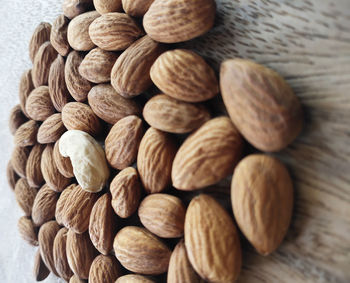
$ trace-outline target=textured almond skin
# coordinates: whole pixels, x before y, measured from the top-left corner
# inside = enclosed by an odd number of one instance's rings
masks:
[[[122,5],[121,0],[93,0],[94,6],[97,11],[98,12],[102,15],[103,14],[113,12],[117,12],[122,11]]]
[[[167,43],[173,43],[186,41],[202,35],[212,28],[214,22],[216,10],[216,5],[214,0],[185,1],[181,0],[155,0],[148,10],[143,19],[143,25],[147,34],[156,41]]]
[[[62,120],[65,127],[69,130],[79,130],[83,131],[92,135],[95,135],[100,132],[101,126],[98,118],[89,106],[85,104],[78,102],[71,102],[66,104],[62,110]]]
[[[26,111],[29,117],[34,120],[39,121],[43,121],[45,120],[53,114],[54,114],[55,110],[51,100],[49,91],[49,87],[45,86],[40,86],[32,91],[29,96],[26,102]]]
[[[121,270],[120,265],[114,256],[98,255],[94,260],[91,265],[91,267],[89,273],[89,283],[111,282],[115,282],[115,281],[121,274]]]
[[[46,266],[41,257],[39,249],[36,253],[34,260],[34,264],[33,271],[34,277],[36,281],[41,281],[45,280],[50,273],[50,271]]]
[[[104,255],[108,255],[113,248],[113,241],[117,226],[116,216],[111,205],[111,195],[107,193],[100,197],[96,202],[93,207],[91,211],[89,223],[89,232],[90,238],[93,244],[98,251]]]
[[[152,280],[147,277],[141,275],[133,274],[129,274],[120,277],[114,282],[117,283],[154,283],[156,282]]]
[[[110,185],[110,190],[112,197],[112,201],[111,203],[114,210],[117,215],[122,218],[127,218],[131,216],[137,209],[140,201],[141,193],[141,183],[136,169],[132,167],[129,167],[124,169],[116,175]]]
[[[154,1],[155,0],[122,0],[121,3],[122,1],[123,8],[125,12],[126,13],[131,16],[136,17],[142,17],[148,10],[150,6]]]
[[[90,37],[94,44],[95,44],[103,50],[112,51],[124,50],[128,47],[138,38],[143,35],[143,31],[138,25],[136,21],[128,15],[123,13],[107,13],[93,21],[89,28],[89,33]]]
[[[17,224],[19,232],[23,240],[24,240],[28,243],[33,246],[38,246],[38,238],[37,234],[38,232],[36,227],[34,227],[34,225],[32,221],[29,217],[23,216],[18,220],[18,224]]]
[[[282,241],[288,229],[291,220],[293,205],[293,185],[289,173],[283,164],[273,157],[261,154],[254,154],[243,159],[237,166],[234,172],[231,188],[231,195],[232,205],[236,221],[241,231],[258,252],[263,255],[267,255],[275,251]]]
[[[59,196],[59,194],[51,189],[50,188],[49,186],[45,184],[41,188],[38,192],[34,200],[32,211],[32,216],[33,222],[36,226],[40,226],[49,221],[55,218],[55,212],[56,206]]]
[[[80,279],[77,275],[76,275],[74,275],[70,278],[69,283],[84,283],[87,281],[85,280]]]
[[[64,280],[68,281],[73,275],[73,273],[69,266],[67,257],[66,252],[66,246],[68,229],[64,227],[58,231],[54,240],[53,247],[53,254],[54,264],[57,272]]]
[[[32,120],[29,120],[20,126],[17,130],[14,136],[14,143],[16,146],[20,146],[22,147],[35,145],[37,141],[37,134],[39,126],[36,121]]]
[[[90,51],[85,57],[81,63],[79,67],[79,71],[80,75],[91,82],[96,83],[105,83],[110,81],[110,75],[114,64],[118,57],[119,56],[115,53],[103,50],[100,48],[95,48]]]
[[[50,188],[55,191],[60,192],[69,184],[70,184],[70,179],[63,176],[58,170],[53,158],[53,146],[52,144],[48,144],[44,150],[42,154],[41,163],[41,171],[43,175],[43,177],[45,181]]]
[[[9,129],[12,135],[14,135],[16,131],[21,125],[27,121],[27,118],[22,110],[20,105],[15,105],[11,110],[9,117]]]
[[[81,14],[94,8],[93,4],[93,0],[64,0],[62,5],[62,9],[64,14],[67,18],[71,19]]]
[[[176,49],[174,50],[168,51],[159,56],[152,66],[150,73],[151,79],[156,86],[166,94],[176,99],[188,102],[201,102],[212,98],[219,93],[219,85],[214,71],[205,61],[201,56],[189,50],[181,49]]]
[[[111,72],[111,84],[119,94],[127,98],[136,96],[147,90],[152,84],[152,82],[149,73],[152,65],[159,55],[163,52],[164,48],[162,45],[154,41],[149,36],[145,36],[135,42],[119,56]]]
[[[221,66],[220,75],[220,83],[223,99],[228,112],[233,122],[245,138],[255,147],[263,151],[275,152],[284,148],[294,140],[299,134],[303,125],[303,116],[300,103],[290,87],[280,75],[268,68],[248,60],[238,59],[224,61]]]
[[[61,56],[67,56],[70,50],[70,46],[68,42],[67,35],[68,26],[69,22],[69,19],[63,15],[59,15],[53,22],[50,36],[50,41],[52,45]]]
[[[65,77],[66,85],[71,95],[76,101],[80,102],[85,101],[89,92],[92,87],[92,83],[87,80],[80,75],[79,71],[79,67],[84,57],[76,51],[72,51],[68,55],[65,66]]]
[[[139,148],[137,159],[137,163],[138,169],[143,186],[148,193],[157,193],[166,189],[171,184],[171,173],[173,161],[177,150],[176,146],[169,135],[151,127],[146,132],[141,141]]]
[[[11,156],[11,160],[12,166],[17,175],[18,175],[21,177],[26,177],[26,166],[28,158],[30,153],[30,149],[27,147],[15,147],[13,151]]]
[[[65,210],[65,206],[66,202],[69,197],[72,190],[74,190],[77,185],[75,184],[71,184],[63,190],[63,191],[60,195],[58,200],[56,204],[55,216],[56,220],[60,225],[64,225],[63,222],[63,218]]]
[[[28,113],[27,115],[25,104],[26,106],[26,101],[28,97],[34,88],[34,85],[32,79],[32,71],[31,69],[24,72],[21,77],[19,87],[19,95],[20,105],[22,110],[25,115],[29,118]]]
[[[74,177],[73,168],[69,157],[64,157],[60,154],[59,149],[59,139],[55,144],[54,146],[53,157],[58,170],[61,174],[67,178],[71,178]]]
[[[89,33],[89,26],[94,20],[100,16],[98,12],[92,11],[81,14],[77,16],[69,23],[68,27],[67,36],[70,46],[74,49],[78,51],[88,51],[95,47],[95,45],[90,38]]]
[[[196,190],[216,183],[231,173],[242,155],[243,145],[243,140],[239,133],[228,117],[218,117],[207,122],[199,129],[186,139],[178,151],[175,157],[172,169],[172,181],[175,188],[182,190]]]
[[[10,186],[13,191],[15,188],[16,183],[19,178],[19,177],[14,170],[12,164],[11,160],[9,160],[7,165],[7,169],[6,171],[8,183]]]
[[[139,206],[138,213],[141,222],[149,231],[158,236],[164,238],[174,238],[181,237],[184,232],[184,224],[186,209],[184,205],[180,199],[174,196],[166,194],[152,194],[143,199]]]
[[[46,223],[41,226],[39,232],[38,238],[39,240],[39,244],[40,254],[43,261],[50,271],[54,273],[57,277],[58,276],[57,272],[55,268],[53,254],[53,246],[56,235],[60,229],[60,227],[57,223],[57,222],[53,220]]]
[[[36,28],[34,31],[29,44],[29,56],[32,62],[34,62],[34,58],[42,44],[43,44],[48,41],[49,41],[50,37],[51,29],[51,24],[46,22],[41,22]]]
[[[237,230],[231,218],[224,208],[214,199],[207,195],[202,194],[192,199],[186,213],[185,224],[185,242],[188,258],[194,269],[204,280],[211,282],[234,282],[238,277],[241,267],[242,255],[239,237]]]
[[[205,122],[210,119],[210,114],[204,105],[196,104],[192,104],[174,99],[166,95],[156,95],[149,100],[144,107],[143,112],[144,120],[154,128],[167,132],[174,133],[188,133],[200,127]]]
[[[88,279],[90,267],[93,261],[97,254],[97,252],[93,246],[90,240],[88,232],[81,234],[76,234],[73,230],[69,230],[67,235],[66,250],[68,262],[71,269],[74,273],[82,279]]]
[[[43,85],[47,85],[48,84],[48,80],[50,67],[52,63],[56,58],[57,56],[57,52],[53,47],[50,42],[44,42],[46,43],[42,44],[35,56],[33,64],[32,73],[32,77],[33,83],[36,88]]]
[[[42,144],[53,143],[57,141],[60,137],[66,130],[65,126],[63,124],[60,113],[55,113],[45,120],[38,130],[37,138],[38,142]]]
[[[171,253],[170,249],[155,236],[143,228],[131,226],[127,226],[120,230],[116,235],[113,246],[114,248],[115,254],[120,263],[127,269],[133,272],[152,275],[160,274],[166,272],[167,270]]]
[[[31,187],[39,188],[44,182],[43,176],[41,170],[41,159],[42,153],[45,148],[45,146],[44,145],[36,144],[32,149],[29,155],[26,165],[26,175],[28,183]]]
[[[189,261],[188,258],[184,242],[182,239],[176,246],[172,253],[169,264],[168,272],[167,277],[167,283],[186,283],[188,282],[195,283],[203,282],[194,270]]]
[[[17,182],[15,188],[15,196],[17,203],[19,206],[23,211],[26,216],[30,216],[32,212],[33,203],[37,193],[37,189],[35,188],[30,187],[25,178],[20,178]]]
[[[144,133],[142,121],[139,117],[132,115],[121,119],[112,127],[106,138],[105,143],[105,147],[106,157],[110,165],[114,168],[121,170],[132,164],[136,159],[137,154],[140,142]]]

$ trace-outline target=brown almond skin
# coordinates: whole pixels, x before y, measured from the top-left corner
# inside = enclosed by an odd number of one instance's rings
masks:
[[[9,160],[7,166],[7,171],[6,169],[8,183],[12,190],[16,189],[15,188],[16,183],[19,178],[19,176],[18,176],[13,168],[11,160]]]
[[[112,197],[112,201],[111,203],[114,210],[117,215],[122,218],[127,218],[131,216],[138,208],[141,196],[141,183],[136,169],[132,167],[129,167],[124,169],[115,176],[110,185],[110,190]]]
[[[120,265],[117,260],[114,256],[98,255],[94,260],[91,265],[91,267],[89,273],[89,280],[88,278],[89,283],[111,282],[115,282],[115,281],[121,274],[121,269]]]
[[[144,107],[143,112],[144,120],[154,128],[167,132],[181,134],[190,132],[200,127],[205,122],[210,119],[210,114],[204,105],[196,104],[192,104],[174,99],[166,95],[156,95],[149,100]]]
[[[46,22],[41,22],[36,28],[34,31],[29,44],[29,56],[32,62],[34,62],[35,55],[36,55],[41,45],[50,40],[51,26],[51,24]]]
[[[41,187],[36,196],[33,203],[32,213],[32,217],[34,225],[39,226],[40,226],[49,221],[54,219],[55,217],[55,212],[56,206],[59,196],[59,194],[51,189],[50,188],[50,187],[46,184]]]
[[[230,174],[242,155],[243,145],[243,140],[239,133],[228,117],[219,117],[208,121],[200,128],[186,139],[176,154],[172,168],[172,181],[175,188],[182,190],[196,190],[216,183]]]
[[[115,255],[121,264],[127,269],[133,272],[149,275],[154,275],[161,274],[167,271],[171,253],[170,249],[155,236],[143,228],[132,226],[127,226],[120,230],[115,237],[113,247],[114,247]]]
[[[13,150],[11,157],[11,160],[12,166],[17,175],[18,175],[25,178],[26,176],[26,166],[27,162],[30,152],[30,148],[26,147],[15,147]]]
[[[236,221],[241,231],[258,252],[263,255],[267,255],[273,252],[279,246],[286,234],[291,220],[293,205],[293,188],[292,181],[288,172],[284,165],[275,158],[261,154],[254,154],[246,157],[238,164],[234,172],[231,188],[231,195],[232,205]]]
[[[139,148],[137,159],[137,166],[143,186],[148,193],[159,193],[166,189],[171,184],[171,171],[177,148],[170,136],[167,134],[151,127],[146,132],[141,141]]]
[[[64,0],[62,5],[62,9],[64,14],[67,18],[71,19],[94,8],[93,1],[94,0]]]
[[[154,84],[162,91],[166,94],[178,100],[189,102],[201,102],[212,98],[218,94],[219,90],[219,85],[214,70],[206,63],[204,59],[193,51],[182,49],[174,49],[166,52],[159,56],[152,66],[150,73],[151,78]]]
[[[30,187],[25,178],[22,178],[17,181],[15,188],[15,196],[17,203],[23,211],[26,217],[27,216],[31,216],[33,204],[37,193],[37,189],[35,188]]]
[[[21,77],[19,87],[19,93],[20,105],[23,112],[25,116],[29,118],[29,116],[26,111],[26,101],[28,97],[34,88],[35,88],[32,79],[32,71],[31,69],[24,72]]]
[[[41,159],[42,153],[45,148],[45,146],[40,144],[36,144],[32,149],[29,155],[26,165],[26,175],[28,183],[31,187],[37,188],[39,187],[44,183],[44,179],[41,170]]]
[[[50,98],[49,87],[45,86],[40,86],[32,91],[29,96],[26,102],[26,111],[29,117],[34,120],[39,121],[43,121],[45,120],[53,114],[55,113],[55,109]]]
[[[11,110],[9,117],[9,129],[12,135],[14,135],[15,134],[17,129],[28,120],[24,113],[23,112],[20,105],[15,105]]]
[[[241,59],[226,60],[221,66],[220,75],[220,83],[222,95],[226,108],[233,122],[245,138],[255,147],[263,151],[273,152],[280,151],[291,143],[299,134],[303,126],[303,116],[300,102],[298,98],[283,78],[277,73],[267,68],[252,61]]]
[[[100,197],[96,202],[93,207],[91,211],[89,223],[89,232],[90,238],[93,244],[98,251],[104,255],[108,255],[112,251],[113,247],[113,242],[114,236],[117,230],[117,219],[112,207],[111,202],[112,198],[110,194],[107,193]]]
[[[38,131],[37,138],[38,142],[42,144],[53,143],[57,141],[66,130],[65,126],[63,124],[61,117],[61,113],[55,113],[45,120],[40,127]]]
[[[75,184],[71,184],[63,190],[63,191],[60,195],[58,200],[56,204],[55,216],[56,220],[60,225],[64,225],[63,223],[63,219],[65,210],[65,206],[66,202],[69,197],[72,190],[74,190],[77,185]]]
[[[36,121],[33,120],[29,120],[20,126],[17,130],[14,136],[14,145],[24,147],[28,146],[32,146],[36,144],[37,140],[37,134],[39,126]]]
[[[67,56],[70,50],[70,46],[68,42],[67,35],[68,29],[69,19],[63,15],[59,15],[53,22],[50,37],[50,41],[52,45],[61,56]]]
[[[105,143],[105,147],[106,157],[109,163],[113,168],[121,170],[132,164],[136,159],[139,146],[141,140],[144,132],[142,121],[139,117],[132,115],[121,119],[112,127],[106,138]]]
[[[120,277],[114,282],[117,283],[154,283],[156,282],[152,280],[147,277],[141,275],[133,274],[129,274]]]
[[[34,225],[32,221],[29,217],[23,216],[20,218],[19,218],[17,226],[20,234],[23,240],[24,240],[28,243],[33,246],[38,246],[38,237],[37,235],[38,231],[36,227]]]
[[[57,272],[64,280],[69,281],[69,280],[73,275],[73,273],[69,266],[66,251],[66,246],[68,229],[64,227],[58,231],[54,240],[53,247],[53,254],[54,264]]]
[[[122,0],[121,3],[122,1],[123,8],[125,12],[126,13],[131,16],[136,17],[142,17],[148,10],[150,6],[154,1],[155,0]]]
[[[63,176],[67,178],[71,178],[74,177],[73,168],[69,157],[64,157],[60,154],[59,149],[59,141],[58,139],[54,146],[53,157],[58,170]]]
[[[111,72],[111,84],[119,94],[127,98],[130,98],[139,95],[150,87],[152,83],[149,73],[152,65],[157,58],[165,49],[162,45],[154,41],[146,35],[135,42],[126,49],[118,58]]]
[[[143,19],[143,25],[146,32],[150,37],[157,41],[167,43],[174,43],[186,41],[202,35],[211,29],[214,24],[216,9],[216,5],[214,0],[189,1],[173,0],[155,0],[148,10]]]
[[[68,55],[65,66],[65,77],[66,85],[71,95],[76,101],[81,102],[85,101],[89,92],[93,85],[93,84],[81,76],[79,72],[79,67],[84,58],[83,55],[75,51],[71,51]]]
[[[186,209],[184,205],[180,199],[174,196],[166,194],[152,194],[143,199],[138,209],[138,214],[141,222],[149,231],[158,236],[162,238],[174,238],[181,237],[184,232],[184,224]]]
[[[102,15],[103,14],[113,12],[117,12],[122,11],[122,5],[121,0],[93,0],[94,6],[97,11],[98,12]]]
[[[42,281],[46,279],[50,273],[50,271],[46,266],[41,257],[39,249],[36,253],[34,260],[34,264],[33,271],[34,277],[36,281]]]
[[[231,218],[224,208],[213,198],[207,195],[202,194],[193,198],[188,207],[185,220],[185,242],[188,258],[195,271],[205,280],[211,282],[234,282],[237,278],[240,272],[241,267],[242,255],[238,232]]]
[[[77,275],[74,275],[70,278],[69,283],[83,283],[87,282],[87,280],[83,280],[78,277]]]

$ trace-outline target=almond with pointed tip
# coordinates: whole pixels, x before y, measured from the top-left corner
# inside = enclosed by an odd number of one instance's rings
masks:
[[[19,178],[19,176],[18,176],[13,168],[11,160],[9,160],[7,166],[7,171],[6,169],[8,183],[10,186],[13,191],[15,188],[16,183]]]
[[[50,40],[51,26],[51,24],[46,22],[41,22],[36,28],[34,31],[29,44],[29,56],[32,62],[34,62],[35,55],[36,55],[41,45]]]
[[[27,162],[30,152],[30,148],[26,147],[18,147],[18,146],[14,148],[11,157],[11,163],[13,168],[17,175],[18,175],[21,177],[26,177],[26,166]]]
[[[42,144],[53,143],[57,141],[66,130],[65,126],[63,124],[61,117],[61,113],[55,113],[45,120],[39,128],[38,132],[37,137],[38,142]]]
[[[62,9],[64,14],[67,18],[72,19],[77,16],[88,11],[94,9],[93,0],[64,0],[62,5]]]
[[[28,146],[32,146],[36,144],[37,140],[37,135],[39,126],[36,121],[32,120],[29,120],[20,126],[17,130],[14,136],[14,145],[24,147]]]
[[[50,273],[50,271],[46,266],[42,259],[40,254],[40,250],[37,250],[36,254],[35,254],[33,271],[34,277],[36,281],[42,281],[46,279]]]
[[[135,17],[142,17],[148,10],[150,6],[154,1],[155,0],[121,0],[122,3],[124,11],[129,15]]]
[[[20,178],[17,182],[15,188],[15,196],[17,203],[23,211],[26,216],[31,216],[32,212],[32,209],[35,197],[36,197],[38,190],[35,188],[30,187],[28,183],[25,178]]]
[[[32,78],[32,70],[30,69],[23,73],[20,80],[19,89],[19,95],[20,105],[22,110],[26,117],[27,116],[29,119],[29,116],[26,111],[26,101],[32,91],[33,89],[34,91],[34,86]]]
[[[67,178],[71,178],[74,177],[73,169],[72,164],[69,157],[64,157],[60,154],[59,149],[59,139],[55,144],[54,146],[53,157],[58,170],[61,174]]]
[[[39,188],[44,182],[44,179],[41,170],[41,160],[42,152],[44,151],[45,147],[45,146],[40,144],[36,144],[32,149],[29,155],[26,165],[26,175],[28,183],[31,187]]]
[[[69,19],[63,15],[59,15],[53,22],[50,37],[50,41],[52,45],[61,56],[67,56],[70,50],[70,46],[68,42],[67,35],[68,29]]]
[[[94,260],[91,265],[91,267],[89,273],[89,280],[88,278],[89,283],[111,282],[115,282],[116,279],[122,274],[121,269],[121,267],[119,263],[115,257],[110,255],[109,256],[103,255],[98,255]]]
[[[11,110],[9,117],[9,129],[12,135],[14,135],[17,129],[28,120],[23,111],[22,110],[20,105],[15,105]]]
[[[32,221],[29,217],[23,216],[20,218],[19,218],[17,226],[20,234],[23,240],[24,240],[28,243],[33,246],[38,246],[38,230],[34,225]]]
[[[55,215],[56,220],[59,224],[63,226],[63,220],[65,209],[65,205],[69,197],[71,192],[76,188],[77,184],[72,184],[68,186],[67,186],[60,195],[58,200],[56,204]]]
[[[95,8],[101,15],[104,14],[112,12],[117,12],[122,11],[122,5],[121,0],[93,0],[94,6]]]
[[[29,96],[26,102],[26,111],[29,117],[37,121],[43,121],[45,120],[53,114],[55,113],[55,109],[53,105],[50,97],[49,88],[48,86],[40,86],[32,91]]]

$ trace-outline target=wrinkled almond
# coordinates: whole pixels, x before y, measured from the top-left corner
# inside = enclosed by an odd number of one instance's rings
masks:
[[[22,110],[25,115],[29,118],[29,116],[26,111],[26,103],[27,99],[34,88],[34,85],[32,79],[32,71],[31,69],[24,72],[21,77],[19,87],[19,95],[20,105]]]
[[[62,8],[64,15],[70,19],[71,19],[94,8],[93,1],[94,0],[64,0],[62,6]]]
[[[121,274],[121,269],[120,265],[117,260],[114,256],[98,255],[94,260],[91,265],[91,267],[89,273],[89,283],[111,282],[115,282],[115,281]]]
[[[29,56],[32,62],[34,62],[34,59],[41,45],[50,40],[51,26],[51,24],[46,22],[41,22],[36,28],[31,38],[29,45]]]
[[[37,189],[35,188],[30,187],[28,183],[25,178],[20,178],[17,182],[15,188],[15,197],[18,204],[25,214],[27,216],[31,216],[33,204],[37,193]]]
[[[35,280],[38,281],[42,281],[46,279],[50,273],[50,271],[46,266],[42,259],[40,254],[40,250],[39,249],[36,253],[34,261],[34,266],[33,271]]]
[[[155,0],[122,0],[122,5],[125,12],[129,15],[135,17],[142,17],[148,10],[150,6],[154,1]]]
[[[67,37],[68,23],[69,25],[69,19],[63,15],[59,15],[53,22],[50,37],[50,41],[52,45],[61,56],[67,56],[69,52],[70,48]]]
[[[14,136],[14,143],[16,146],[20,146],[22,147],[35,145],[37,141],[37,134],[39,126],[36,121],[32,120],[29,120],[20,126],[17,130]]]
[[[41,126],[40,127],[38,131],[37,139],[39,143],[43,144],[52,143],[56,142],[66,130],[66,129],[63,124],[60,113],[55,113],[45,120]]]
[[[69,157],[64,157],[60,154],[59,149],[59,139],[55,144],[54,146],[53,157],[58,170],[61,174],[67,178],[71,178],[74,177],[73,168]]]
[[[32,91],[29,96],[26,102],[26,111],[30,118],[37,121],[43,121],[45,120],[53,114],[54,114],[55,110],[51,100],[49,91],[49,87],[45,86],[40,86]]]
[[[29,155],[26,165],[26,175],[28,183],[31,187],[39,188],[44,182],[43,176],[41,170],[41,159],[42,153],[45,148],[45,146],[40,144],[36,144],[32,149]]]
[[[122,7],[121,0],[93,0],[94,6],[97,11],[98,12],[102,15],[103,14],[113,12],[118,12],[122,10]]]
[[[17,175],[18,175],[21,177],[26,177],[26,166],[28,158],[30,153],[30,149],[27,147],[15,147],[12,153],[11,158],[11,163],[13,168]]]
[[[27,118],[22,110],[20,105],[15,105],[11,110],[9,117],[9,128],[12,135],[14,135],[17,129],[23,124],[27,121]]]
[[[36,246],[38,246],[38,237],[37,235],[38,231],[36,227],[34,225],[32,221],[29,217],[23,216],[18,220],[18,224],[17,224],[19,232],[23,240],[24,240],[31,245]]]
[[[63,191],[60,195],[58,200],[56,204],[55,216],[56,220],[60,225],[64,225],[63,223],[63,219],[64,215],[65,207],[66,202],[70,195],[70,194],[74,188],[78,185],[74,184],[71,184],[63,190]]]
[[[15,187],[16,183],[19,178],[19,176],[18,176],[13,168],[11,160],[9,160],[7,166],[7,171],[6,169],[8,183],[13,190],[15,189]]]

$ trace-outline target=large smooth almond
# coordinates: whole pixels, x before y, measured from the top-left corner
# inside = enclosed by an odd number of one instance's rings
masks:
[[[31,119],[38,121],[43,121],[45,120],[53,114],[55,113],[55,109],[51,100],[49,91],[49,87],[45,86],[40,86],[32,91],[27,99],[26,104],[26,112]]]
[[[38,144],[32,148],[32,149],[29,155],[26,165],[26,175],[28,183],[31,187],[40,187],[44,182],[43,176],[41,170],[41,162],[42,152],[44,151],[45,147],[44,145]]]
[[[66,130],[65,126],[63,124],[60,113],[55,113],[45,120],[40,127],[38,131],[37,138],[38,142],[42,144],[53,143],[57,141]]]

